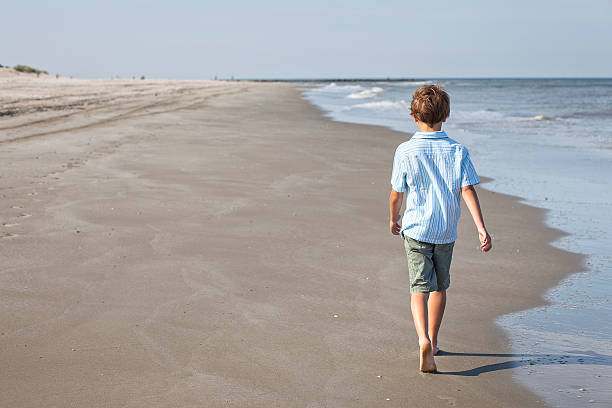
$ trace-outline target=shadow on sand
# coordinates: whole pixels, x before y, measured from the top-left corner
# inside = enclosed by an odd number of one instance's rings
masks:
[[[612,356],[599,354],[592,351],[576,352],[572,351],[565,354],[505,354],[483,353],[467,353],[451,352],[440,350],[436,357],[453,356],[488,357],[512,358],[510,360],[498,363],[490,364],[462,371],[438,371],[438,374],[446,375],[469,376],[477,376],[483,373],[530,365],[532,366],[551,365],[570,365],[574,364],[585,365],[597,365],[612,366]]]

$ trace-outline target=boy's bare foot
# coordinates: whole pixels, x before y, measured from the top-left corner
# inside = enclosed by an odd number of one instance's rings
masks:
[[[433,346],[433,354],[434,356],[437,355],[440,350],[439,349],[437,346],[433,345],[432,348]]]
[[[427,373],[436,373],[437,369],[434,359],[433,354],[431,343],[425,343],[420,346],[420,371]]]

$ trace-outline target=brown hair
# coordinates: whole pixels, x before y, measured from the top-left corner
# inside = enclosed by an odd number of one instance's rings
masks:
[[[444,120],[450,115],[450,102],[448,94],[437,84],[435,85],[426,85],[422,86],[414,92],[411,107],[411,115],[416,119],[431,126]]]

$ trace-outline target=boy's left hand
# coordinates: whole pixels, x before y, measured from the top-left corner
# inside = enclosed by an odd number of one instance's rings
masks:
[[[492,247],[492,240],[489,234],[486,230],[482,231],[483,230],[479,231],[479,237],[481,244],[480,248],[482,252],[488,252]]]

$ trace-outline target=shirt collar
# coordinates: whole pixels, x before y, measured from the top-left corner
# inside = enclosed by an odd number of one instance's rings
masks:
[[[415,132],[412,137],[412,139],[435,139],[446,138],[448,137],[445,132],[445,131],[440,130],[442,131],[426,132]]]

